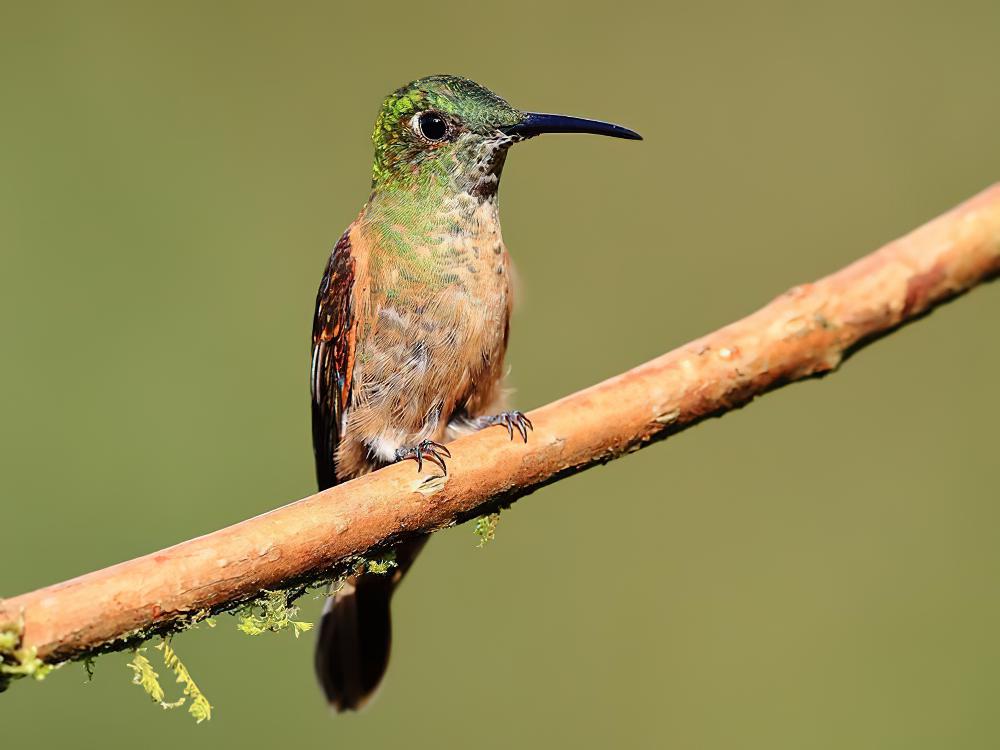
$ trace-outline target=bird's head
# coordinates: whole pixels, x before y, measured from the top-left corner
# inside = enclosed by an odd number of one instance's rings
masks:
[[[639,134],[622,127],[599,121],[565,116],[523,112],[514,108],[502,98],[471,80],[451,75],[435,75],[413,81],[387,97],[377,118],[373,134],[375,153],[373,172],[373,189],[415,191],[436,186],[488,199],[494,196],[508,148],[514,143],[543,133],[556,132],[581,132],[640,140]]]

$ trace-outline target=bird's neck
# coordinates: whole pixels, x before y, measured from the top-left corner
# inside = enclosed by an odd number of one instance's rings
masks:
[[[450,185],[433,182],[410,190],[374,190],[359,219],[360,228],[370,249],[374,267],[384,266],[395,274],[413,277],[430,286],[438,286],[447,283],[455,264],[467,262],[466,255],[478,258],[482,250],[493,254],[503,247],[500,232],[498,197],[495,189],[482,196],[466,190],[456,190]]]
[[[362,212],[362,222],[372,229],[383,251],[405,255],[415,248],[441,244],[442,235],[479,235],[483,222],[499,225],[498,202],[499,183],[510,142],[506,139],[480,139],[466,138],[458,140],[451,158],[436,158],[417,163],[380,168],[377,154],[371,197]]]

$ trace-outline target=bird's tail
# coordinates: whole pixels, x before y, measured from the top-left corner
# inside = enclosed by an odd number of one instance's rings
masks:
[[[349,577],[338,591],[328,598],[320,625],[315,656],[316,673],[331,708],[339,712],[361,709],[377,690],[387,668],[391,644],[390,600],[394,590],[426,542],[427,536],[399,544],[395,549],[397,567],[385,574],[365,574]]]

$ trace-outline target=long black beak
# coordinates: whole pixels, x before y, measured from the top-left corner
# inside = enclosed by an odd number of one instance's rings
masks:
[[[512,126],[501,128],[503,133],[524,139],[545,133],[587,133],[636,140],[643,140],[639,134],[627,128],[614,124],[601,121],[562,115],[535,113],[527,113],[522,121]]]

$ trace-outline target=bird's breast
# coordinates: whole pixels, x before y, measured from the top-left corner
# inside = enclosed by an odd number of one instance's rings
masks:
[[[409,434],[435,434],[436,424],[445,425],[455,410],[463,407],[471,393],[494,387],[501,376],[511,302],[510,261],[502,239],[495,203],[459,198],[435,216],[431,227],[401,249],[372,247],[370,314],[359,339],[360,354],[355,379],[358,398],[355,405],[379,427],[389,424]],[[407,231],[407,227],[396,227],[398,232]]]

